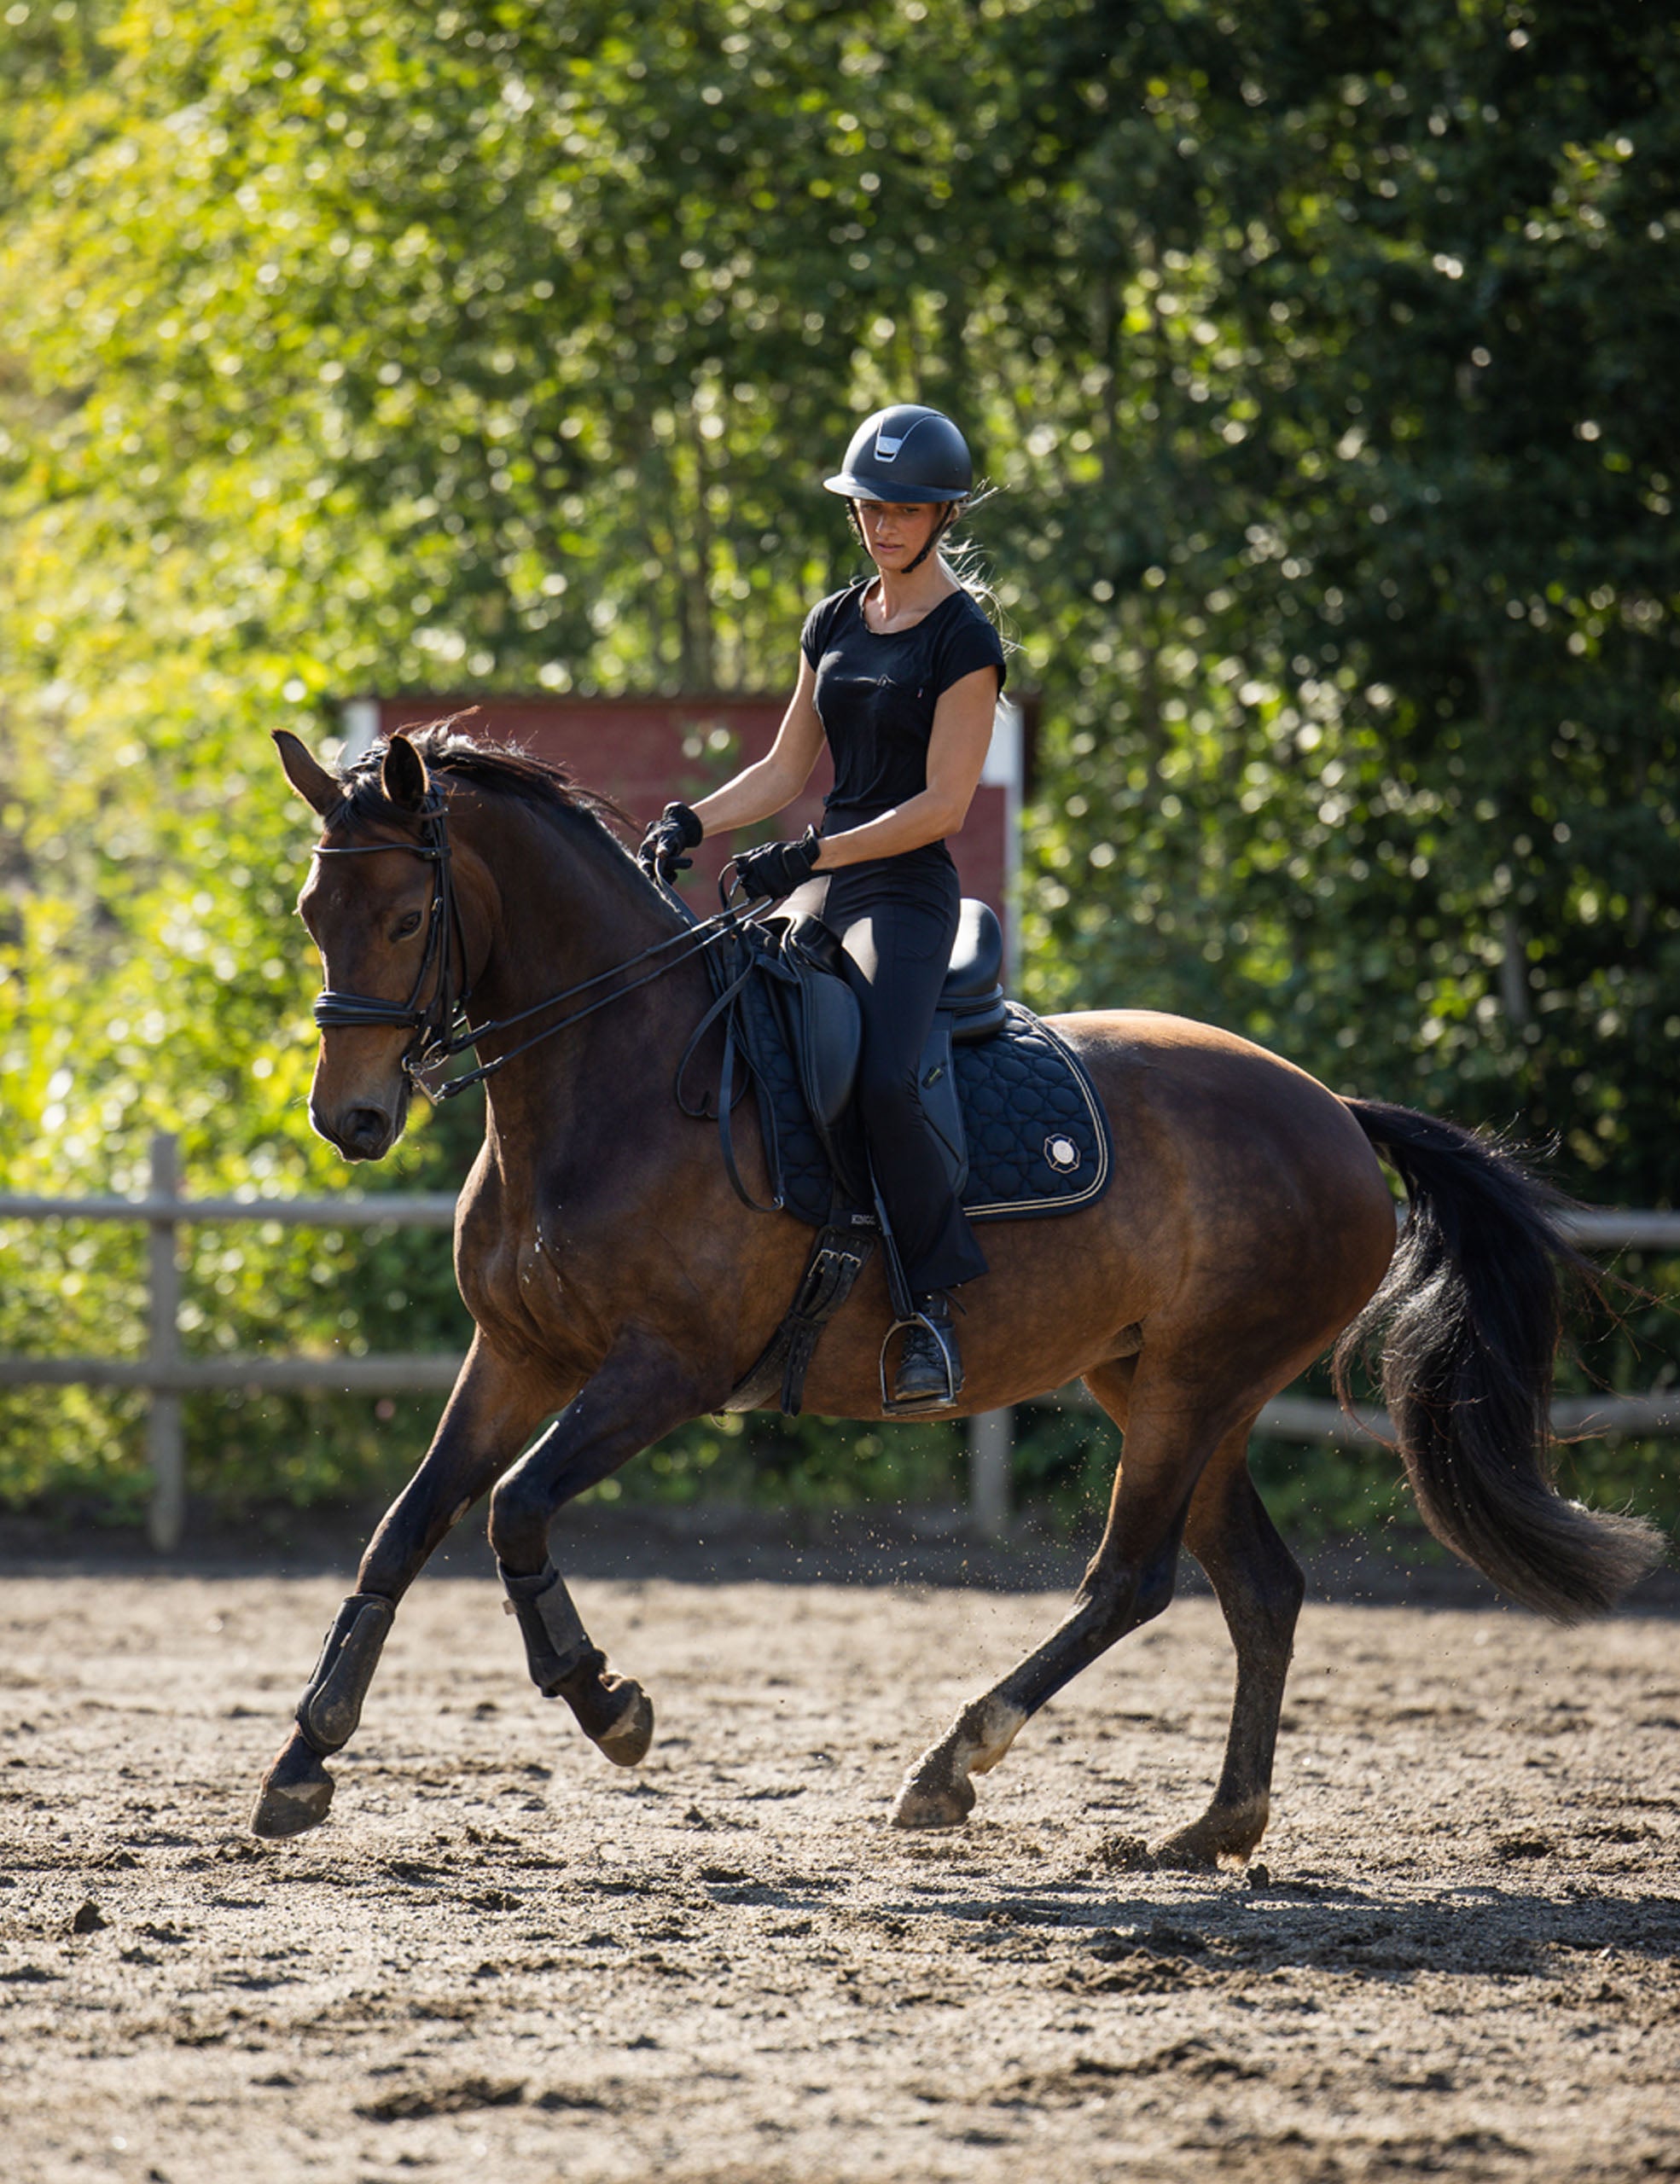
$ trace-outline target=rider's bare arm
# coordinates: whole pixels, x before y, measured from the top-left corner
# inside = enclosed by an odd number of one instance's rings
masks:
[[[997,671],[989,666],[974,671],[948,688],[938,700],[928,750],[926,790],[856,828],[824,839],[816,869],[824,870],[904,852],[959,833],[979,783],[990,742],[998,690]]]
[[[815,704],[815,674],[809,662],[802,657],[797,685],[770,752],[692,808],[708,835],[755,823],[781,811],[804,787],[823,749],[823,730]]]

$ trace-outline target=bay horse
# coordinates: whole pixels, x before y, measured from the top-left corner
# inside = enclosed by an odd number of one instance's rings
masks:
[[[538,1687],[561,1698],[607,1759],[633,1766],[649,1748],[653,1709],[639,1685],[607,1670],[548,1557],[559,1509],[681,1424],[723,1407],[778,1326],[804,1268],[810,1234],[789,1216],[748,1210],[730,1188],[714,1135],[678,1109],[672,1077],[712,994],[689,924],[561,770],[439,724],[400,733],[339,776],[287,731],[276,736],[287,777],[323,824],[299,909],[327,972],[310,1119],[352,1161],[382,1158],[403,1131],[418,1057],[475,1044],[488,1089],[485,1140],[458,1200],[456,1274],[477,1330],[433,1443],[375,1531],[252,1815],[256,1833],[291,1836],[324,1819],[334,1787],[323,1763],[352,1734],[396,1606],[439,1543],[480,1497]],[[1662,1553],[1650,1527],[1562,1500],[1547,1467],[1547,1408],[1565,1245],[1544,1190],[1509,1156],[1459,1127],[1398,1107],[1336,1096],[1297,1067],[1226,1031],[1166,1014],[1117,1010],[1055,1019],[1104,1101],[1114,1139],[1111,1187],[1085,1210],[990,1228],[991,1274],[967,1296],[965,1413],[1014,1405],[1080,1378],[1125,1437],[1104,1531],[1069,1611],[1045,1641],[968,1706],[908,1773],[890,1816],[901,1827],[954,1827],[1037,1710],[1118,1640],[1166,1608],[1182,1544],[1211,1578],[1236,1652],[1235,1694],[1223,1769],[1206,1811],[1167,1837],[1156,1856],[1188,1867],[1247,1860],[1265,1830],[1280,1710],[1304,1581],[1248,1477],[1246,1446],[1261,1407],[1340,1336],[1343,1351],[1381,1333],[1383,1385],[1408,1475],[1431,1530],[1518,1600],[1562,1621],[1606,1610]],[[812,1411],[861,1420],[882,1417],[877,1353],[891,1310],[877,1256],[821,1340],[806,1384]],[[1396,1205],[1374,1147],[1382,1147],[1410,1199],[1397,1247]],[[739,1119],[742,1165],[763,1160],[750,1101]],[[445,1045],[467,995],[479,1029]]]

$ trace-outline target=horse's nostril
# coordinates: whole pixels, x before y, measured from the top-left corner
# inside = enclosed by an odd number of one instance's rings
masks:
[[[346,1150],[371,1154],[383,1149],[387,1139],[390,1127],[389,1118],[381,1110],[363,1107],[351,1110],[342,1127],[341,1140]]]

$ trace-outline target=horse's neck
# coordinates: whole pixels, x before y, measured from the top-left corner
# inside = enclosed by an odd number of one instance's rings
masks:
[[[497,931],[473,994],[470,1014],[478,1024],[510,1019],[593,979],[602,980],[574,999],[488,1037],[478,1049],[481,1062],[509,1058],[487,1081],[487,1091],[503,1136],[533,1097],[546,1105],[565,1096],[604,1039],[614,1045],[633,1028],[639,1050],[654,1065],[675,1036],[673,1014],[691,1015],[680,996],[702,972],[679,968],[514,1055],[513,1052],[553,1024],[562,1024],[606,996],[618,983],[602,975],[682,930],[681,921],[600,828],[581,814],[563,822],[487,794],[480,799],[470,843],[494,878],[499,898]],[[626,973],[625,983],[667,962],[676,965],[683,953],[680,944]]]

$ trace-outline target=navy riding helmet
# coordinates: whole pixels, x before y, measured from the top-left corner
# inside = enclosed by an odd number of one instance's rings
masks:
[[[973,463],[967,444],[955,424],[940,412],[919,404],[893,404],[870,415],[853,433],[840,473],[823,480],[827,490],[852,501],[861,499],[903,503],[962,502],[971,495],[974,481]]]

